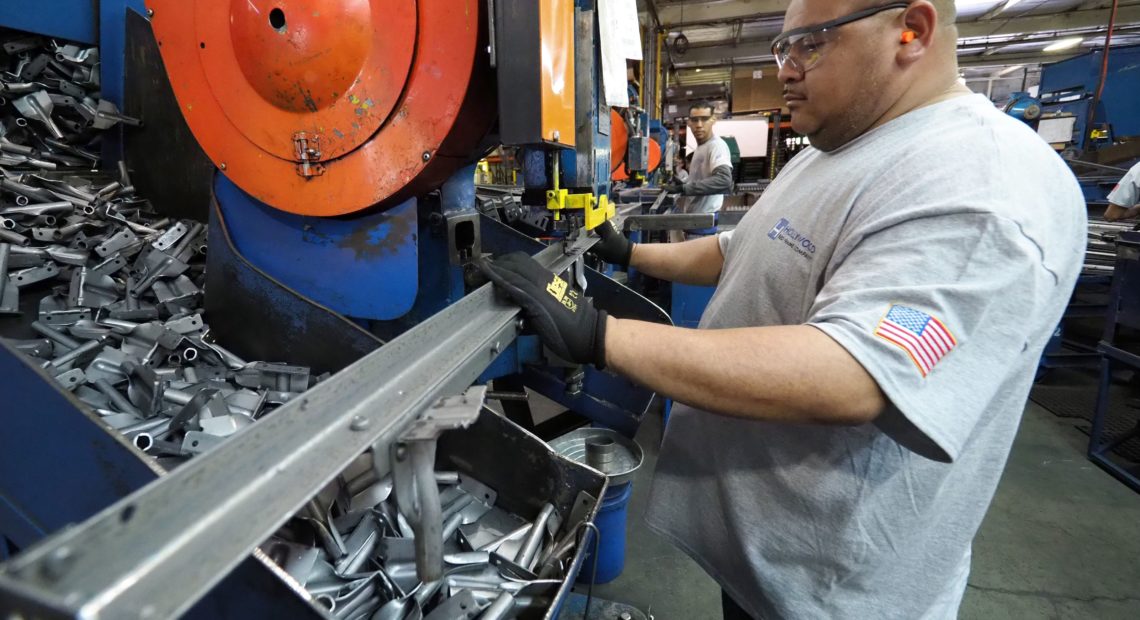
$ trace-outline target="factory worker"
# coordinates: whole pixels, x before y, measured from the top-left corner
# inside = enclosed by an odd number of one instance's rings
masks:
[[[1140,216],[1140,162],[1130,169],[1108,196],[1109,205],[1104,214],[1106,220],[1112,222],[1128,219],[1133,219]]]
[[[958,84],[956,14],[953,0],[792,0],[774,48],[793,128],[813,145],[793,158],[733,232],[677,244],[634,244],[605,226],[596,252],[606,260],[662,279],[718,287],[697,329],[684,329],[609,316],[582,294],[524,256],[510,255],[482,265],[503,293],[521,305],[530,325],[560,357],[623,375],[676,401],[655,472],[646,522],[693,558],[722,586],[725,618],[955,619],[970,569],[971,544],[999,482],[1042,352],[1067,304],[1082,264],[1087,223],[1083,195],[1069,168],[1033,131]]]
[[[731,192],[733,188],[731,154],[727,143],[713,132],[716,121],[713,105],[707,102],[700,102],[692,105],[689,111],[688,126],[697,143],[688,168],[689,176],[683,181],[665,185],[665,191],[682,195],[677,198],[675,211],[679,213],[715,213],[721,210],[724,194]]]

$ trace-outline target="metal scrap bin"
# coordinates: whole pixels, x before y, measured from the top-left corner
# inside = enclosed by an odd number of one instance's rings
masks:
[[[0,343],[0,537],[0,558],[25,547],[69,524],[80,522],[162,474],[155,461],[99,422],[99,417],[29,359]],[[289,338],[258,339],[256,356],[309,365],[316,371],[337,370],[381,344],[379,340],[350,321],[304,299],[244,261],[233,247],[222,223],[212,217],[210,231],[208,321],[236,329],[251,324]],[[602,474],[556,455],[543,441],[487,409],[469,429],[448,432],[439,441],[437,465],[470,474],[498,491],[498,506],[525,517],[536,513],[548,501],[565,517],[584,491],[588,496],[590,517],[596,514],[606,483]],[[191,618],[242,618],[257,617],[312,618],[328,617],[264,554],[251,555],[185,615]],[[570,570],[542,618],[555,618],[581,566],[586,549],[576,549]],[[242,321],[230,315],[223,301],[241,298]],[[248,355],[239,342],[231,342],[223,331],[223,342],[240,354]],[[299,317],[308,328],[301,333],[288,329]],[[0,592],[0,609],[7,606]],[[252,315],[257,308],[270,309]]]
[[[567,518],[576,502],[589,501],[588,513],[590,522],[595,521],[607,483],[606,476],[595,470],[559,455],[543,441],[497,413],[484,409],[477,422],[463,431],[447,433],[440,438],[438,445],[437,470],[454,469],[474,476],[498,492],[497,506],[525,518],[533,518],[547,502],[552,503],[563,520],[562,528],[573,527]],[[593,539],[587,535],[576,550],[568,572],[545,615],[520,615],[519,618],[556,618],[578,575]]]

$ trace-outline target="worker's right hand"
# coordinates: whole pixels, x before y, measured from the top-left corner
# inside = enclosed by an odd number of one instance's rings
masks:
[[[542,342],[561,359],[578,364],[593,364],[601,370],[605,367],[605,340],[606,312],[595,309],[592,299],[585,297],[572,278],[566,279],[552,273],[527,254],[516,252],[496,259],[482,258],[475,262],[479,268],[495,285],[496,289],[521,307],[528,324],[539,336]]]
[[[607,263],[619,266],[624,270],[628,270],[633,250],[634,244],[621,233],[614,228],[611,222],[607,221],[595,229],[601,239],[589,252]]]

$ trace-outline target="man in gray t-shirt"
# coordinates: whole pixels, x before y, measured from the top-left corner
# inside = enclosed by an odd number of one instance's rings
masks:
[[[727,143],[713,132],[716,120],[712,104],[699,101],[691,106],[688,124],[692,136],[697,142],[689,168],[689,177],[683,182],[675,182],[665,186],[665,192],[682,194],[676,201],[676,212],[681,213],[714,213],[720,211],[723,203],[723,195],[731,192],[733,188],[731,154]]]
[[[1041,352],[1064,311],[1082,263],[1087,221],[1082,193],[1065,163],[1033,132],[958,85],[953,0],[873,4],[858,0],[793,0],[774,48],[794,127],[814,145],[791,161],[732,233],[679,244],[631,245],[609,227],[602,227],[598,255],[662,279],[718,287],[696,331],[608,317],[573,292],[561,296],[566,282],[518,258],[484,265],[489,275],[520,305],[548,347],[567,360],[607,367],[676,400],[655,475],[647,522],[694,558],[725,589],[725,618],[954,618],[969,572],[971,543],[1000,479]]]

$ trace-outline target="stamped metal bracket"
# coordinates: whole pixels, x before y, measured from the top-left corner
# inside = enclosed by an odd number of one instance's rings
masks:
[[[411,525],[415,540],[417,575],[426,583],[443,577],[443,530],[441,501],[435,477],[435,457],[438,437],[445,431],[467,427],[476,421],[483,407],[487,390],[487,386],[473,386],[460,395],[441,398],[425,411],[391,447],[391,462],[394,485],[399,511]]]

